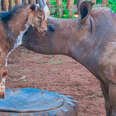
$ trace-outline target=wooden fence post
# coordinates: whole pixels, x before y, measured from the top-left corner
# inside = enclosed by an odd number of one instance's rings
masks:
[[[16,5],[21,5],[22,4],[22,0],[16,0]]]
[[[15,1],[13,0],[9,0],[9,9],[13,8],[15,5]]]
[[[28,4],[29,2],[29,0],[25,0],[25,3]]]
[[[14,3],[13,2],[15,1],[11,0],[9,2],[9,9],[11,9],[12,8]]]
[[[107,6],[108,4],[108,0],[103,0],[103,5]]]
[[[3,0],[3,10],[8,11],[9,9],[9,1],[7,0]]]
[[[0,12],[2,9],[2,1],[0,0]]]
[[[57,9],[58,17],[61,17],[62,15],[62,0],[56,0],[57,6],[58,8]]]
[[[96,4],[96,0],[92,0],[93,3]]]
[[[67,0],[67,8],[69,11],[70,16],[74,15],[73,14],[73,10],[74,0]]]
[[[36,3],[39,3],[39,0],[36,0]]]
[[[30,0],[31,3],[34,3],[34,0]]]

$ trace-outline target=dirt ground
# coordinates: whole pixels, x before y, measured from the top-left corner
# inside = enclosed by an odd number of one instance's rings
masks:
[[[81,65],[72,59],[66,56],[61,56],[45,55],[37,54],[33,52],[27,50],[22,47],[20,48],[19,48],[10,56],[9,61],[8,69],[9,71],[7,81],[7,88],[17,88],[21,87],[23,88],[27,87],[31,87],[49,90],[55,92],[64,93],[62,94],[73,96],[79,103],[79,116],[105,116],[104,101],[101,90],[99,85],[99,81],[86,69]]]

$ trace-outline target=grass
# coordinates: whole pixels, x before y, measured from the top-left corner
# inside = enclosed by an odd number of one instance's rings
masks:
[[[56,60],[51,59],[50,58],[49,63],[52,64],[59,65],[64,63],[60,60],[56,61]]]
[[[20,73],[24,71],[22,69],[18,69],[17,72]]]
[[[43,61],[40,60],[39,64],[43,64]]]

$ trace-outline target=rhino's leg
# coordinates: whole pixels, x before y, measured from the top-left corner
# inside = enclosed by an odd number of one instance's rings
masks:
[[[101,83],[101,88],[104,96],[105,104],[106,112],[106,116],[112,116],[112,110],[110,102],[109,91],[109,85],[102,82]]]
[[[116,84],[110,84],[109,87],[109,94],[110,102],[112,110],[112,115],[110,116],[116,116]]]

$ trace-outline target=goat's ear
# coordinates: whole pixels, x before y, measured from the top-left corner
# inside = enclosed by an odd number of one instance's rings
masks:
[[[84,1],[80,3],[78,9],[79,15],[81,19],[82,22],[85,22],[89,15],[92,7],[93,3],[88,1]]]
[[[30,7],[31,10],[34,11],[36,10],[36,5],[34,4],[33,3]]]

